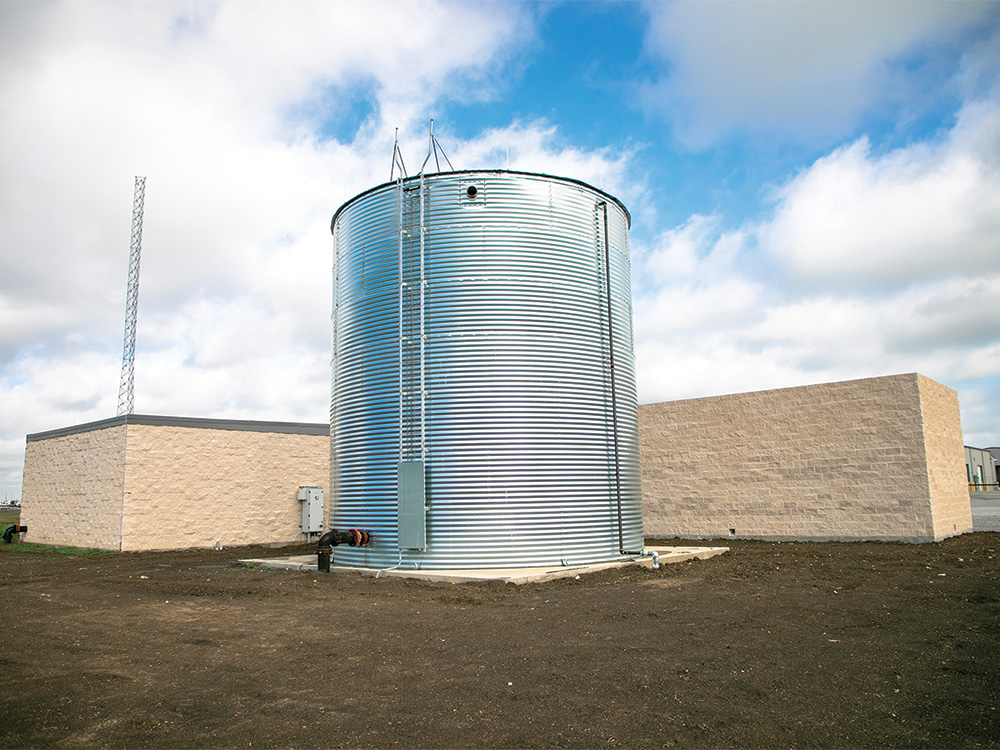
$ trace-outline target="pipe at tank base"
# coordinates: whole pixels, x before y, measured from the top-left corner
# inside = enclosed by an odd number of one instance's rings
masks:
[[[660,567],[659,555],[655,550],[645,551],[647,550],[637,551],[633,551],[619,550],[620,554],[628,556],[647,557],[651,557],[653,561],[653,569],[657,571]]]
[[[318,572],[330,573],[331,568],[330,566],[332,553],[330,548],[324,548],[326,549],[317,550],[317,568]]]
[[[378,579],[381,573],[391,570],[395,570],[402,566],[402,548],[399,551],[399,559],[396,565],[386,568],[381,569],[376,572],[375,578]]]
[[[329,573],[332,554],[332,548],[341,544],[346,544],[353,547],[367,545],[370,538],[369,532],[359,529],[350,529],[343,531],[333,529],[320,536],[317,545],[317,571]]]

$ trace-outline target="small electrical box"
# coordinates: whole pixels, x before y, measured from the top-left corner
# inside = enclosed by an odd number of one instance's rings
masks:
[[[299,487],[298,499],[302,504],[302,519],[301,524],[302,532],[307,534],[316,533],[321,533],[323,529],[324,497],[324,489],[319,487]]]

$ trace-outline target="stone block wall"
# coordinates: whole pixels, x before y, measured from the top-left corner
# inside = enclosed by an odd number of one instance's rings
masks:
[[[958,490],[964,479],[963,450],[956,392],[915,373],[903,375],[639,406],[639,426],[644,522],[647,537],[732,537],[783,539],[880,539],[927,541],[972,529],[967,492],[963,509]]]
[[[28,527],[25,542],[127,551],[302,542],[301,505],[297,499],[299,486],[323,487],[329,507],[329,439],[327,425],[194,419],[134,415],[27,436],[21,522]]]
[[[964,456],[964,447],[959,412],[959,403],[957,394],[954,390],[921,375],[917,375],[921,399],[920,403],[924,429],[933,536],[938,539],[972,529],[971,509]],[[956,450],[956,445],[962,445],[961,450]]]
[[[328,506],[329,436],[226,429],[196,429],[174,426],[129,425],[121,548],[128,551],[261,544],[297,543],[306,541],[301,531],[301,505],[297,498],[299,486],[322,486]]]
[[[639,406],[639,432],[645,533],[647,537],[811,539],[878,539],[929,541],[972,530],[957,393],[916,373],[895,376]],[[27,436],[21,522],[28,527],[26,542],[119,550],[142,550],[302,542],[299,486],[324,487],[327,519],[331,505],[328,429],[321,425],[129,416]]]
[[[28,527],[24,541],[41,544],[101,549],[119,549],[121,540],[122,494],[124,472],[125,424],[119,423],[68,434],[56,434],[44,440],[29,440],[26,445],[20,523]]]

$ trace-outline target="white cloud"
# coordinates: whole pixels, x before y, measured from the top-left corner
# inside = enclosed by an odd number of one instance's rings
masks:
[[[631,165],[633,154],[628,151],[613,152],[610,148],[595,150],[585,150],[560,142],[558,127],[542,120],[528,123],[516,122],[504,127],[487,129],[468,142],[459,143],[452,158],[456,167],[469,169],[492,168],[507,168],[554,175],[580,180],[601,188],[625,201],[641,192],[640,184],[628,170]]]
[[[136,368],[136,412],[189,416],[326,421],[328,409],[332,240],[328,224],[337,205],[357,193],[388,179],[394,126],[400,127],[401,145],[413,174],[426,152],[426,120],[444,101],[478,101],[497,95],[508,58],[534,37],[530,7],[513,4],[425,2],[235,2],[147,4],[93,3],[0,4],[0,37],[10,42],[0,63],[0,138],[15,147],[0,150],[0,414],[0,489],[17,489],[25,434],[115,416],[134,174],[147,176]],[[534,121],[493,130],[463,142],[437,131],[457,167],[503,167],[499,148],[511,146],[511,167],[554,172],[618,188],[625,183],[627,156],[581,150],[562,142],[554,126]],[[347,136],[326,131],[329,122]]]
[[[989,431],[982,390],[1000,378],[1000,145],[1000,107],[980,102],[966,108],[947,137],[876,156],[863,141],[821,158],[778,191],[773,219],[726,234],[717,218],[696,216],[675,230],[663,233],[650,248],[635,245],[635,318],[640,399],[648,402],[916,371],[959,389],[964,414],[981,436]]]
[[[646,6],[651,20],[645,41],[647,54],[666,63],[660,78],[645,85],[643,97],[647,106],[668,116],[682,141],[700,147],[733,130],[767,130],[802,136],[806,134],[837,135],[851,131],[864,111],[914,92],[907,81],[907,56],[932,55],[934,42],[950,38],[978,23],[986,23],[997,8],[986,2],[845,2],[821,0],[814,2],[649,2]],[[975,67],[979,74],[996,72],[975,58],[964,61],[965,72]],[[987,46],[978,52],[989,54]]]
[[[0,491],[15,491],[19,495],[21,465],[24,455],[26,434],[115,416],[117,402],[117,385],[121,364],[120,351],[117,357],[104,352],[80,351],[70,347],[53,351],[50,347],[36,347],[20,354],[15,360],[5,363],[0,372],[0,414],[4,415],[0,429]],[[73,421],[65,421],[68,414]]]
[[[916,371],[950,385],[1000,376],[1000,322],[995,304],[979,305],[1000,289],[995,281],[972,295],[951,296],[947,281],[882,297],[868,297],[855,293],[815,296],[774,285],[746,285],[731,277],[714,279],[695,291],[688,282],[668,286],[636,297],[636,355],[639,365],[639,389],[642,402],[732,393]],[[950,300],[948,316],[938,316],[926,300]]]
[[[721,274],[731,274],[734,264],[742,251],[746,238],[743,232],[729,232],[719,235],[720,217],[694,215],[683,226],[661,233],[652,249],[639,248],[633,267],[634,282],[639,285],[646,286],[673,282],[676,278],[696,277],[706,281]]]
[[[719,217],[694,216],[681,227],[662,233],[649,248],[633,241],[632,271],[639,399],[645,402],[707,395],[732,390],[735,383],[742,384],[736,390],[764,387],[782,378],[771,362],[753,362],[733,335],[761,314],[767,288],[736,271],[740,256],[746,252],[744,234],[721,232]]]
[[[973,277],[1000,272],[1000,105],[980,103],[966,109],[948,138],[941,144],[917,144],[882,155],[873,154],[867,141],[863,139],[822,158],[780,190],[777,214],[760,232],[763,249],[783,262],[795,279],[822,286],[846,282],[874,285],[893,285],[944,274]]]
[[[503,90],[507,62],[535,35],[530,4],[425,2],[0,3],[0,163],[0,490],[16,490],[26,434],[115,415],[134,174],[148,176],[139,312],[136,407],[139,412],[193,416],[324,421],[328,412],[331,214],[344,199],[388,179],[394,126],[412,175],[426,153],[426,121],[445,101],[479,101]],[[997,109],[986,96],[965,110],[947,137],[884,154],[860,141],[821,158],[776,193],[773,219],[728,232],[719,216],[698,216],[652,239],[632,233],[636,342],[641,399],[676,398],[915,370],[948,382],[998,377],[996,245]],[[899,24],[873,24],[880,4],[810,5],[829,25],[794,41],[783,4],[749,15],[742,4],[650,5],[655,27],[646,43],[676,67],[655,95],[691,108],[688,136],[706,137],[739,126],[817,120],[826,110],[787,61],[791,49],[850,120],[887,60],[963,25],[980,7],[964,4],[946,19],[937,4],[907,7],[914,14]],[[436,131],[456,167],[522,169],[576,178],[602,187],[637,212],[654,213],[641,167],[633,152],[585,149],[565,141],[556,123],[520,120],[458,140],[442,119]],[[996,76],[988,45],[981,39],[965,59],[963,87],[981,93]],[[848,56],[842,56],[851,21],[862,24]],[[844,70],[826,70],[830,59],[845,60]],[[877,226],[855,229],[875,214]]]
[[[1000,274],[985,278],[942,280],[912,286],[897,296],[899,308],[906,314],[894,316],[885,321],[886,345],[894,352],[904,355],[913,355],[928,348],[941,349],[953,348],[958,349],[988,347],[993,343],[1000,343]],[[990,374],[996,366],[996,362],[985,356],[980,363],[988,368],[985,374]],[[981,368],[974,366],[960,377],[966,378]]]
[[[997,435],[996,415],[996,378],[992,383],[988,381],[969,381],[960,388],[963,436],[965,444],[978,447],[1000,447],[1000,440]]]

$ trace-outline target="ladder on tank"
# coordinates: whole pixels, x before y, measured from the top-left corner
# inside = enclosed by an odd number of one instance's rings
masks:
[[[415,184],[406,184],[407,176],[399,145],[397,128],[390,177],[391,181],[398,165],[397,191],[398,209],[398,244],[399,388],[399,461],[424,461],[427,452],[426,435],[427,390],[426,385],[425,271],[426,197],[425,170],[433,157],[438,172],[441,168],[439,156],[443,157],[449,169],[455,169],[435,136],[431,119],[427,154],[422,164]]]
[[[417,185],[404,185],[401,180],[397,185],[399,204],[399,283],[398,296],[399,340],[399,462],[423,460],[426,448],[425,441],[426,398],[424,357],[425,353],[424,287],[423,198],[424,192],[422,178]]]
[[[433,155],[435,167],[440,171],[439,151],[450,169],[455,171],[433,133],[433,120],[431,120],[428,151],[416,181],[408,180],[399,147],[397,130],[390,181],[398,165],[401,173],[397,180],[398,224],[399,414],[399,458],[397,478],[397,542],[402,562],[402,550],[425,550],[427,545],[425,514],[427,510],[425,463],[427,452],[426,426],[427,408],[425,298],[426,219],[427,191],[424,171]]]

